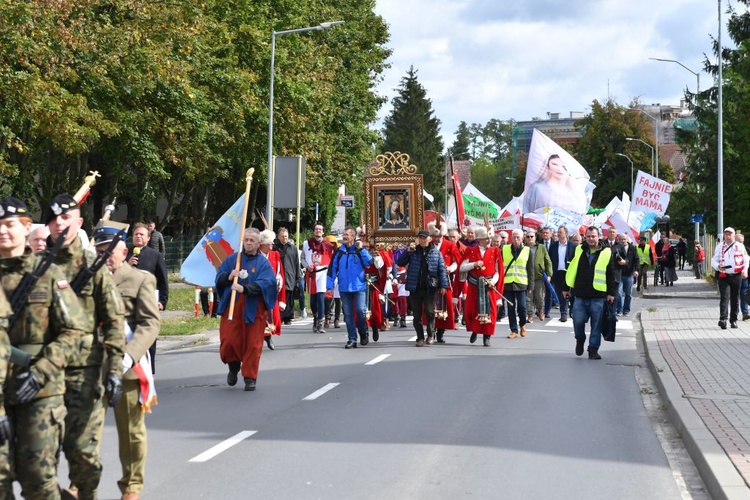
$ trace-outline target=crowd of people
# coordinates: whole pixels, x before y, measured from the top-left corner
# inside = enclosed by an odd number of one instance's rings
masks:
[[[670,247],[663,245],[654,253],[643,237],[637,245],[611,227],[603,236],[596,227],[587,228],[583,244],[579,234],[568,234],[568,228],[541,228],[539,232],[518,230],[494,232],[486,227],[468,227],[462,232],[432,221],[409,245],[362,244],[369,239],[352,226],[345,229],[340,242],[316,222],[312,237],[304,241],[299,253],[289,241],[287,229],[281,228],[273,250],[258,252],[255,235],[258,230],[247,229],[241,260],[236,253],[223,264],[215,279],[220,298],[222,361],[228,365],[227,384],[234,386],[242,370],[246,391],[255,390],[264,334],[269,348],[274,349],[269,337],[294,318],[294,300],[299,300],[300,310],[306,313],[304,287],[309,295],[313,332],[324,333],[332,324],[338,329],[341,311],[347,333],[346,350],[378,341],[382,332],[394,326],[406,327],[406,316],[412,315],[417,347],[445,342],[445,331],[454,330],[459,321],[466,326],[469,343],[475,343],[481,334],[483,346],[489,347],[500,319],[508,317],[508,339],[527,337],[529,322],[549,320],[553,308],[559,308],[561,323],[572,318],[576,342],[575,353],[582,356],[587,337],[589,359],[602,359],[599,353],[603,321],[608,311],[612,317],[630,315],[634,284],[644,284],[647,272]],[[229,313],[245,318],[241,327],[227,321]],[[262,266],[256,263],[256,255],[267,255]],[[275,235],[266,229],[268,248]],[[677,278],[665,271],[666,284]],[[282,309],[281,321],[270,311]],[[266,272],[266,262],[271,264],[270,274]],[[228,307],[234,295],[234,308]]]

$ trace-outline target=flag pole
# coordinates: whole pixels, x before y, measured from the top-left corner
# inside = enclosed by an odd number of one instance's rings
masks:
[[[247,169],[246,178],[246,187],[241,229],[240,234],[240,238],[235,266],[236,271],[240,271],[241,259],[242,253],[244,249],[244,232],[246,224],[250,194],[251,183],[254,172],[254,168]],[[236,291],[232,288],[229,309],[228,321],[232,321],[233,317],[233,312],[236,300]],[[239,277],[235,276],[232,283],[237,285]]]
[[[459,233],[461,233],[462,227],[462,222],[460,219],[459,214],[458,191],[457,193],[456,184],[455,174],[454,167],[453,158],[452,154],[449,158],[450,167],[451,171],[451,177],[453,181],[454,189],[454,202],[456,206],[455,210],[457,222],[457,226]]]

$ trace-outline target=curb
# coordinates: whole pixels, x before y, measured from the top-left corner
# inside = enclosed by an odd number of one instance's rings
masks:
[[[161,336],[157,337],[157,353],[171,351],[183,348],[209,344],[213,339],[218,337],[219,333],[219,329],[214,329],[203,332],[184,336]]]
[[[683,397],[684,393],[667,362],[663,357],[656,337],[654,321],[645,315],[657,314],[643,311],[640,316],[641,333],[648,365],[664,402],[671,421],[680,436],[704,483],[710,496],[715,500],[736,499],[750,499],[750,489],[722,448],[688,400]]]

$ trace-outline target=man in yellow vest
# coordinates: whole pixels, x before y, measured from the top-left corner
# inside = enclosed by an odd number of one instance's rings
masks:
[[[525,337],[527,332],[526,325],[528,323],[526,301],[527,290],[533,293],[534,283],[534,262],[530,255],[529,247],[523,245],[524,234],[522,230],[516,229],[512,231],[511,244],[502,246],[502,261],[505,265],[504,288],[504,294],[508,302],[508,316],[511,332],[506,338],[513,339],[518,338],[520,321],[520,336]]]
[[[586,230],[585,243],[577,247],[567,272],[563,294],[567,299],[572,293],[575,298],[572,314],[576,343],[575,354],[580,357],[583,353],[586,339],[585,328],[587,322],[591,319],[591,327],[588,350],[588,359],[597,360],[602,359],[598,352],[601,342],[601,333],[605,307],[612,307],[618,286],[615,276],[615,268],[611,249],[600,244],[600,233],[598,228],[592,226]]]
[[[637,279],[637,285],[636,290],[640,291],[642,286],[646,290],[648,289],[647,272],[649,268],[653,266],[654,262],[654,256],[651,248],[647,241],[646,236],[639,236],[639,243],[636,249],[639,260],[639,273]]]

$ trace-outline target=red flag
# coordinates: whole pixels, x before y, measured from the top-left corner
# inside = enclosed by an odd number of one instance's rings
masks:
[[[457,172],[453,173],[454,194],[456,202],[457,215],[457,226],[459,230],[461,230],[465,215],[464,205],[461,191],[459,178]]]

